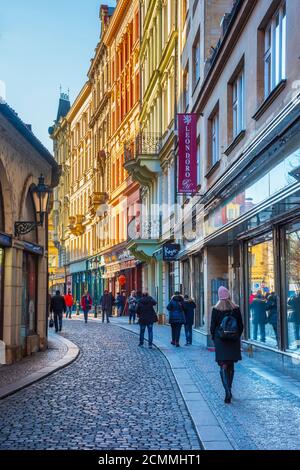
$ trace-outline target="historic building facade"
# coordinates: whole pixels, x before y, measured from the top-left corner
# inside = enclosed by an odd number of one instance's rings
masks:
[[[25,356],[37,351],[47,349],[47,319],[48,281],[47,214],[42,226],[38,226],[27,235],[18,235],[15,230],[15,223],[21,221],[36,222],[36,211],[34,206],[32,189],[38,182],[39,176],[43,174],[47,185],[53,187],[58,183],[58,167],[52,156],[34,135],[31,130],[5,102],[0,102],[0,109],[0,338],[1,360],[9,364],[18,360]]]
[[[103,39],[108,51],[110,70],[110,130],[108,146],[109,150],[109,245],[104,253],[104,259],[105,265],[103,274],[106,280],[106,286],[114,293],[124,288],[129,293],[131,289],[140,290],[142,286],[141,269],[141,264],[127,249],[128,224],[135,215],[140,198],[139,184],[134,180],[124,167],[126,150],[128,143],[135,142],[139,137],[140,87],[139,52],[140,43],[139,24],[139,1],[119,0]],[[125,276],[127,282],[123,285],[119,284],[119,275]]]
[[[69,215],[69,200],[68,196],[70,180],[69,181],[70,167],[69,136],[69,125],[66,119],[66,116],[70,109],[70,103],[69,96],[64,93],[60,93],[59,105],[56,119],[53,125],[49,129],[49,134],[54,144],[54,157],[60,169],[59,185],[53,190],[53,206],[49,218],[49,285],[50,293],[54,294],[55,290],[59,290],[63,293],[66,288],[66,273],[65,266],[68,261],[66,249],[66,239],[68,235]]]
[[[162,241],[170,238],[170,224],[174,215],[169,209],[173,206],[176,197],[174,188],[175,176],[175,128],[176,104],[175,99],[177,86],[176,77],[178,54],[178,33],[176,21],[176,16],[177,1],[159,1],[152,0],[141,2],[141,36],[140,59],[141,83],[141,107],[139,119],[140,127],[139,138],[128,154],[125,167],[141,185],[141,209],[135,237],[129,242],[129,248],[136,257],[144,262],[143,269],[143,285],[158,301],[158,314],[164,319],[165,306],[167,299],[165,295],[166,290],[163,286],[168,285],[170,276],[161,254]]]
[[[245,323],[244,342],[251,352],[259,350],[259,357],[277,359],[280,365],[286,364],[296,373],[294,358],[299,356],[299,310],[298,306],[299,290],[298,257],[299,231],[299,121],[300,117],[299,98],[299,81],[300,63],[294,59],[294,52],[299,42],[299,29],[297,25],[297,2],[264,0],[259,2],[247,1],[236,1],[226,20],[220,39],[206,68],[198,99],[189,109],[199,115],[201,191],[199,199],[199,222],[195,240],[186,245],[182,256],[200,257],[203,276],[200,292],[203,311],[199,326],[204,342],[210,344],[209,327],[211,306],[216,302],[218,285],[223,284],[228,285],[233,295],[233,300],[241,305]],[[272,294],[272,307],[265,303],[265,315],[257,316],[253,299],[260,294],[265,296]]]

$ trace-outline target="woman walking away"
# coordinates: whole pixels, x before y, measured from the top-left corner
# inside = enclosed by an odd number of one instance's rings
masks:
[[[240,340],[243,330],[243,325],[240,308],[231,301],[229,292],[226,287],[221,286],[218,291],[219,302],[212,308],[212,313],[210,330],[215,346],[216,361],[220,367],[220,375],[225,391],[225,403],[230,403],[232,396],[231,390],[234,374],[234,363],[242,359],[241,354],[241,344]]]
[[[129,308],[128,307],[129,315],[129,323],[130,325],[133,320],[133,323],[135,323],[136,310],[137,306],[137,300],[136,291],[133,290],[128,298],[128,302]]]
[[[186,322],[185,325],[186,345],[192,345],[192,333],[194,321],[194,317],[196,306],[195,302],[191,299],[190,299],[188,295],[184,295],[184,301],[183,305],[184,309]]]
[[[140,339],[139,346],[143,346],[144,342],[144,338],[146,327],[148,328],[148,336],[149,348],[152,348],[153,338],[153,323],[157,322],[158,320],[157,316],[153,307],[158,303],[150,296],[145,292],[139,302],[137,308],[137,314],[139,318],[140,332]]]
[[[85,290],[84,294],[81,299],[81,306],[83,310],[84,314],[84,318],[85,324],[87,324],[88,318],[88,313],[91,309],[92,305],[92,300],[87,290]]]
[[[180,336],[182,325],[186,322],[184,310],[184,300],[179,292],[175,292],[175,293],[167,307],[167,310],[169,310],[169,322],[171,326],[172,338],[171,344],[179,347]]]

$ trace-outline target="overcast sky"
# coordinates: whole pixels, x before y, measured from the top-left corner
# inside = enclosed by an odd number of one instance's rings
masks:
[[[56,117],[60,87],[64,93],[70,88],[71,103],[87,79],[87,73],[94,50],[99,39],[100,30],[99,9],[101,3],[113,6],[117,3],[112,0],[0,0],[0,95],[4,96],[9,105],[14,108],[24,122],[32,124],[33,131],[46,147],[52,151],[52,143],[48,136],[48,128]]]

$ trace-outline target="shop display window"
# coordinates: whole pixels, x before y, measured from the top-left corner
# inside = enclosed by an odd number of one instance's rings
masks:
[[[275,287],[274,250],[272,233],[268,233],[248,243],[248,265],[249,269],[248,278],[249,283],[248,288],[249,296],[248,303],[250,339],[266,344],[272,347],[278,347],[278,298]]]

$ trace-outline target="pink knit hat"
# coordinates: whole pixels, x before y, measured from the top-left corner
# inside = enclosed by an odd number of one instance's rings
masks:
[[[226,287],[222,286],[220,286],[218,290],[218,294],[219,300],[226,300],[230,299],[230,293]]]

